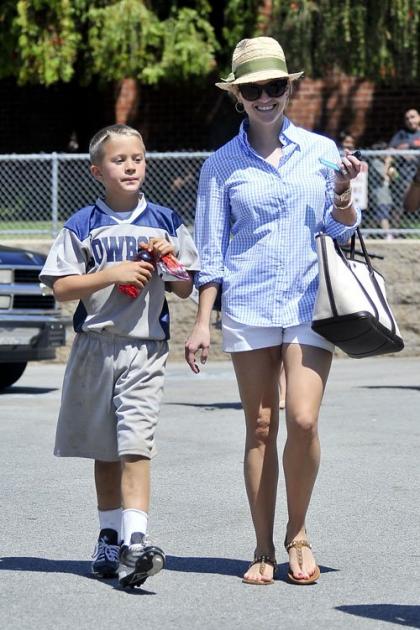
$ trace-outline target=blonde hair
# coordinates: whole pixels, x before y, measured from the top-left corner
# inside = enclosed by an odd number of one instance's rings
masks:
[[[136,136],[140,141],[145,153],[145,147],[143,139],[140,133],[136,129],[124,124],[115,124],[103,128],[96,133],[92,138],[89,145],[89,150],[90,160],[92,164],[97,164],[101,161],[103,154],[103,148],[105,143],[113,136]]]

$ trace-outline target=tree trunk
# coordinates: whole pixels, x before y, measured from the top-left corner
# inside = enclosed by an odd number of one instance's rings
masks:
[[[257,27],[258,35],[264,35],[266,34],[272,20],[273,12],[273,0],[261,0],[260,5],[258,9],[257,22]]]
[[[136,79],[126,78],[118,83],[117,88],[117,92],[115,104],[115,120],[117,124],[129,124],[136,118],[139,101],[139,87]]]

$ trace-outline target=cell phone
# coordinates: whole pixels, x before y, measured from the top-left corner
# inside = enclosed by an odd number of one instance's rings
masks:
[[[337,164],[325,159],[321,158],[319,158],[320,163],[321,163],[325,166],[338,172],[341,172],[341,170],[339,166]]]
[[[340,168],[337,164],[323,158],[318,158],[321,163],[329,168],[334,170],[338,172],[342,172]],[[356,159],[360,160],[362,159],[362,155],[360,150],[357,150],[350,154],[351,155],[357,158]]]

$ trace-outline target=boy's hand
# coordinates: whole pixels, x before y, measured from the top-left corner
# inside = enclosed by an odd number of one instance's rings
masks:
[[[155,267],[150,263],[145,261],[126,261],[110,268],[109,270],[113,282],[118,285],[121,284],[128,284],[133,285],[141,289],[150,281]]]
[[[157,261],[162,257],[169,254],[174,254],[175,250],[171,242],[164,239],[154,238],[150,238],[148,243],[141,243],[140,246],[148,251],[154,255]]]

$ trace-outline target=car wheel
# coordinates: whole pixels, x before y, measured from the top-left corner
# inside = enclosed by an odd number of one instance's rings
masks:
[[[23,362],[19,363],[0,363],[0,390],[8,387],[16,382],[22,375],[27,365],[27,362]]]

